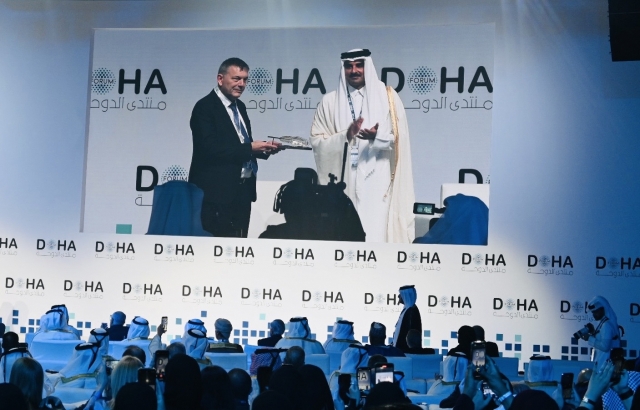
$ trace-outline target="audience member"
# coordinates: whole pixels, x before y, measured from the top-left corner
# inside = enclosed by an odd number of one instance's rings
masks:
[[[206,334],[207,330],[202,319],[195,318],[190,320],[184,325],[184,331],[182,337],[177,337],[171,340],[170,344],[181,342],[187,337],[188,331],[192,329],[196,329]]]
[[[10,383],[0,383],[0,410],[28,410],[26,399],[21,390],[17,386]]]
[[[28,350],[24,347],[20,347],[19,338],[17,334],[13,332],[6,332],[2,342],[3,353],[4,352],[0,358],[0,382],[7,383],[9,382],[11,374],[11,370],[16,360],[23,357],[32,357]]]
[[[324,343],[323,347],[326,353],[341,353],[345,350],[352,344],[360,344],[360,341],[355,340],[353,322],[345,320],[339,320],[335,322],[332,331],[332,336]]]
[[[374,322],[371,325],[369,333],[369,344],[365,346],[369,355],[379,354],[388,357],[404,357],[405,355],[399,348],[385,345],[386,339],[386,327],[382,323]]]
[[[99,366],[101,365],[103,356],[108,355],[109,345],[109,336],[107,330],[100,328],[92,329],[88,343],[81,343],[76,346],[68,363],[56,374],[48,376],[54,384],[62,383],[62,387],[69,388],[69,387],[84,388],[86,383],[93,388],[96,374]]]
[[[252,380],[248,373],[242,369],[234,368],[228,372],[234,404],[232,410],[250,410],[249,397],[252,391]],[[325,382],[326,384],[326,377]]]
[[[458,353],[462,353],[468,361],[470,360],[471,354],[471,346],[472,342],[476,340],[475,330],[472,327],[464,325],[459,328],[457,335],[458,345],[452,349],[448,351],[448,355],[451,356]]]
[[[276,344],[276,347],[281,348],[288,348],[294,346],[299,346],[304,350],[306,354],[324,354],[325,352],[322,344],[312,338],[312,334],[306,317],[295,317],[290,319],[289,324],[289,329],[285,337]]]
[[[123,358],[127,356],[131,356],[137,358],[141,363],[145,364],[146,362],[146,355],[145,351],[141,348],[137,346],[133,345],[131,345],[126,348],[122,355]]]
[[[553,379],[553,368],[551,360],[549,356],[539,355],[535,355],[530,357],[529,365],[525,377],[524,383],[532,389],[544,391],[550,396],[551,396],[558,386],[558,382]]]
[[[408,346],[404,353],[409,354],[418,354],[422,355],[427,354],[435,354],[435,350],[431,348],[422,348],[422,336],[420,331],[416,329],[411,329],[407,334],[406,338],[407,346]]]
[[[64,311],[59,309],[53,309],[46,312],[40,319],[40,327],[34,336],[33,341],[48,340],[79,340],[80,338],[76,333],[68,329],[67,326],[66,317]]]
[[[334,405],[332,395],[324,372],[317,366],[305,364],[301,367],[299,371],[302,377],[305,400],[303,409],[312,410],[334,410]]]
[[[187,354],[185,345],[180,342],[170,343],[166,350],[168,351],[169,355],[169,359],[170,359],[177,354]]]
[[[187,355],[195,359],[198,363],[201,370],[211,365],[211,362],[205,355],[209,344],[206,333],[194,328],[189,330],[185,338],[183,339],[186,352]]]
[[[106,329],[109,333],[109,337],[110,341],[120,341],[124,340],[127,336],[129,328],[125,326],[126,320],[126,315],[120,311],[116,311],[111,315],[110,320],[109,327]]]
[[[149,322],[145,319],[137,315],[132,321],[129,327],[126,340],[130,341],[133,340],[147,340],[150,334]]]
[[[408,348],[406,341],[406,335],[410,329],[415,329],[422,333],[422,326],[420,313],[416,304],[417,294],[414,284],[400,287],[399,292],[399,303],[405,305],[401,312],[395,328],[392,345],[403,351]]]
[[[623,369],[619,382],[612,385],[611,379],[614,369],[613,363],[607,361],[600,371],[594,371],[589,381],[586,393],[579,404],[578,410],[590,410],[598,408],[602,408],[601,399],[604,393],[610,388],[618,395],[625,409],[631,409],[636,405],[633,390],[629,388],[628,383],[629,375],[627,371]]]
[[[137,382],[138,380],[138,370],[144,367],[144,365],[138,358],[131,356],[124,356],[118,363],[113,370],[110,381],[112,400],[113,402],[109,404],[113,409],[117,403],[119,392],[126,384]]]
[[[485,348],[486,352],[485,354],[490,357],[500,357],[499,349],[497,344],[493,342],[485,340],[485,331],[483,327],[476,324],[473,328],[475,335],[475,341],[481,341],[485,342]]]
[[[285,325],[283,321],[279,319],[275,319],[269,325],[270,329],[269,333],[269,337],[264,338],[258,340],[258,346],[275,347],[277,343],[281,340],[283,335],[285,331]]]
[[[215,353],[243,353],[244,351],[241,345],[229,341],[233,328],[231,323],[228,319],[220,318],[214,322],[215,331],[216,343],[210,343],[207,351]]]
[[[7,329],[7,328],[4,323],[3,324],[0,318],[0,342],[2,342],[2,338],[4,337],[4,333]],[[0,354],[2,354],[2,346],[0,346]]]
[[[286,395],[274,390],[268,390],[257,396],[252,405],[252,410],[293,410],[298,408],[294,406]]]
[[[41,365],[35,360],[29,357],[24,357],[16,360],[11,371],[10,383],[18,387],[26,399],[29,410],[34,410],[39,409],[41,403],[44,383],[44,372]]]
[[[68,310],[65,304],[61,304],[59,305],[55,305],[51,306],[51,310],[61,310],[63,313],[63,318],[64,324],[63,328],[64,330],[75,334],[78,338],[78,339],[82,337],[82,331],[79,330],[69,324],[69,315]]]
[[[201,406],[203,410],[232,410],[234,405],[230,377],[224,369],[218,366],[208,366],[201,370],[201,380],[203,393],[201,401]]]
[[[157,410],[157,400],[155,390],[146,384],[138,382],[133,382],[127,384],[120,389],[115,399],[115,404],[112,410]]]
[[[304,395],[302,379],[299,372],[304,364],[305,352],[300,346],[292,346],[287,352],[282,366],[277,370],[273,372],[268,385],[269,390],[275,390],[285,395],[292,403],[297,410],[304,406]]]
[[[370,410],[378,406],[389,404],[398,404],[411,403],[410,399],[406,397],[401,389],[397,384],[389,382],[380,382],[370,389],[363,410]]]
[[[178,354],[168,361],[165,371],[165,384],[164,401],[166,410],[199,410],[201,398],[203,393],[202,382],[199,367],[196,360],[186,355]]]

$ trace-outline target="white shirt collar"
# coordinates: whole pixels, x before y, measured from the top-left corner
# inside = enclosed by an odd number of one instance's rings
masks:
[[[218,96],[221,100],[222,102],[225,107],[229,107],[232,103],[222,92],[218,87],[215,87],[215,91]]]
[[[354,96],[360,95],[360,96],[364,97],[366,92],[366,85],[361,88],[358,90],[351,86],[352,85],[347,85],[348,90],[351,95]]]

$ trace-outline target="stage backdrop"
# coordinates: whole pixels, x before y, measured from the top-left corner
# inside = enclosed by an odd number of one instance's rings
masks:
[[[463,325],[484,325],[488,340],[495,340],[505,356],[526,359],[536,352],[558,359],[589,360],[589,348],[586,342],[572,339],[571,335],[591,320],[585,305],[597,293],[608,298],[626,332],[623,342],[630,358],[638,357],[638,344],[626,345],[627,340],[638,341],[640,310],[637,287],[640,258],[631,254],[621,256],[566,249],[520,251],[492,246],[482,247],[350,243],[102,234],[84,234],[61,237],[56,235],[0,237],[1,285],[4,289],[0,311],[8,329],[24,335],[38,330],[40,317],[54,304],[66,303],[71,315],[71,324],[83,331],[85,340],[90,329],[107,322],[112,311],[123,310],[130,320],[137,314],[158,325],[161,315],[169,316],[168,340],[183,333],[184,324],[191,318],[202,318],[212,335],[215,318],[227,317],[234,325],[233,341],[253,345],[268,332],[268,323],[277,317],[286,321],[293,316],[307,316],[315,337],[324,343],[337,319],[355,321],[355,337],[366,342],[371,321],[384,322],[390,338],[403,305],[399,304],[398,287],[415,283],[423,327],[423,344],[444,353],[456,344],[456,330]]]
[[[224,59],[234,56],[243,58],[251,68],[248,85],[242,97],[247,106],[255,140],[267,140],[269,136],[300,136],[308,139],[315,109],[324,94],[336,89],[341,68],[340,53],[355,48],[370,48],[379,78],[397,89],[405,107],[410,130],[416,201],[441,204],[440,190],[443,183],[458,183],[460,169],[477,171],[466,175],[466,183],[489,183],[490,145],[492,122],[494,24],[479,25],[239,30],[161,30],[101,29],[94,32],[90,92],[87,103],[89,120],[85,175],[82,232],[109,233],[120,232],[145,233],[148,227],[154,186],[171,180],[188,178],[192,149],[189,121],[193,105],[214,87],[218,67]],[[296,167],[316,167],[312,151],[287,150],[260,164],[258,200],[254,207],[249,237],[257,237],[268,224],[282,223],[283,217],[272,212],[273,198],[280,185],[292,179]]]

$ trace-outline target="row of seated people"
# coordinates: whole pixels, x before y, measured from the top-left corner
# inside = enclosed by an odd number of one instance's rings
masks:
[[[351,345],[343,353],[343,363],[338,373],[328,382],[319,368],[305,363],[305,351],[297,345],[287,349],[284,360],[280,362],[280,349],[265,348],[263,353],[256,352],[257,357],[265,355],[272,359],[263,362],[264,366],[252,367],[250,374],[243,369],[233,369],[228,372],[217,366],[204,366],[186,353],[190,342],[187,338],[168,347],[169,355],[163,382],[157,381],[155,393],[146,386],[136,383],[146,360],[143,349],[133,348],[126,352],[109,374],[106,366],[100,364],[96,377],[96,386],[82,402],[64,404],[44,392],[46,376],[40,364],[26,355],[14,361],[10,370],[9,383],[19,388],[29,409],[47,408],[92,409],[204,409],[310,409],[325,410],[336,409],[421,408],[411,405],[401,380],[379,383],[363,392],[360,388],[357,378],[359,367],[375,368],[386,362],[387,358],[377,354],[369,355],[366,346]],[[640,404],[640,397],[633,397],[639,381],[638,372],[623,370],[617,383],[612,382],[614,367],[611,363],[606,364],[601,371],[592,373],[589,381],[580,381],[567,397],[560,387],[548,394],[532,385],[512,383],[501,374],[491,358],[487,358],[485,367],[477,368],[473,364],[462,366],[463,379],[459,382],[461,393],[450,406],[456,410],[493,409],[498,405],[506,409],[590,409],[594,408],[617,409],[633,409]],[[527,371],[544,378],[548,371],[548,359],[533,359]],[[3,385],[0,389],[0,407],[12,401],[2,395],[11,388]],[[99,344],[107,342],[108,336],[95,342]],[[608,396],[617,398],[616,402],[608,401]],[[119,393],[133,389],[129,395]],[[493,394],[485,394],[488,387]],[[275,355],[269,355],[271,349]]]
[[[299,346],[308,354],[322,353],[326,351],[343,350],[344,359],[339,373],[355,374],[355,371],[347,371],[349,357],[355,357],[352,351],[358,351],[358,360],[355,370],[370,357],[379,354],[387,357],[404,356],[404,352],[392,346],[385,346],[386,330],[382,324],[373,322],[369,334],[370,344],[362,347],[354,339],[352,322],[340,321],[335,324],[332,337],[323,345],[310,338],[311,332],[306,318],[292,318],[289,324],[289,334],[283,338],[284,326],[283,321],[274,321],[271,325],[271,335],[258,343],[265,345],[270,344],[283,348]],[[78,345],[70,363],[56,374],[48,376],[45,383],[45,390],[59,383],[79,383],[80,375],[94,377],[108,343],[108,337],[105,342],[105,329],[94,329],[88,342]],[[232,329],[231,323],[224,319],[217,320],[215,325],[217,338],[220,343],[212,344],[206,336],[206,328],[198,318],[186,323],[184,336],[173,343],[177,346],[181,339],[189,349],[188,354],[198,361],[201,368],[210,364],[203,353],[208,350],[217,351],[216,346],[221,346],[220,352],[242,352],[242,347],[228,342]],[[460,395],[461,387],[455,388],[460,379],[470,355],[470,344],[476,339],[483,339],[483,335],[477,333],[483,329],[464,326],[458,330],[458,346],[450,350],[445,362],[445,376],[440,384],[435,383],[430,391],[433,395],[441,394],[453,387],[453,391],[448,403],[441,403],[442,407],[452,404]],[[77,337],[77,333],[68,323],[68,314],[63,304],[53,307],[41,320],[41,335],[55,335],[51,339]],[[158,326],[158,333],[149,341],[150,331],[148,321],[137,316],[127,328],[127,341],[148,340],[149,352],[153,352],[164,347],[161,341],[164,328]],[[8,360],[24,352],[15,351],[3,357],[5,369]],[[496,345],[493,349],[487,341],[487,356],[494,356],[498,354]],[[421,337],[418,332],[417,337],[419,353],[434,353],[429,350],[420,348]],[[538,383],[538,388],[544,380],[529,378],[527,383]],[[407,336],[407,343],[412,346],[411,337],[416,332],[410,332]],[[112,316],[112,321],[109,334],[118,323],[112,322],[117,313]],[[338,390],[335,381],[332,385],[334,393]],[[74,369],[79,369],[82,373],[72,374]],[[3,375],[5,382],[9,375]],[[61,330],[50,329],[57,326]],[[530,371],[537,366],[530,366]],[[446,374],[453,374],[453,378]]]

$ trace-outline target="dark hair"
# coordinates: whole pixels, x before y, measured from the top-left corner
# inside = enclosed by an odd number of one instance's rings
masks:
[[[200,409],[200,402],[203,391],[199,365],[195,359],[184,354],[177,354],[168,361],[165,370],[165,390],[164,397],[167,410],[193,410]]]
[[[371,356],[370,355],[367,366],[370,367],[375,367],[379,364],[383,364],[388,363],[388,361],[386,357],[380,354],[375,354]]]
[[[274,390],[267,390],[257,396],[253,402],[252,406],[252,410],[293,410],[294,407],[288,397],[282,393]]]
[[[133,345],[127,347],[123,353],[122,357],[127,356],[132,356],[140,360],[143,364],[143,366],[146,362],[146,355],[145,351],[141,348],[137,346]]]
[[[244,369],[235,368],[230,370],[228,374],[230,382],[231,388],[232,393],[236,398],[245,400],[248,397],[252,390],[252,380],[248,373]]]
[[[301,367],[300,372],[303,382],[303,386],[308,410],[334,410],[334,405],[331,391],[323,371],[319,367],[312,365],[306,364]]]
[[[2,347],[5,351],[19,346],[19,337],[16,333],[12,332],[6,332],[2,340]]]
[[[0,403],[2,403],[2,408],[5,408],[15,410],[28,410],[27,404],[24,396],[21,390],[16,386],[12,384],[8,383],[0,383]]]
[[[170,343],[166,350],[169,352],[169,359],[170,359],[175,355],[180,353],[185,354],[186,354],[186,348],[184,344],[180,342]]]
[[[238,67],[242,71],[249,71],[249,65],[241,59],[236,57],[232,57],[227,59],[223,61],[218,70],[218,74],[226,74],[230,66],[234,66]]]
[[[510,409],[517,410],[535,410],[540,409],[555,410],[559,409],[558,405],[550,395],[543,391],[530,389],[522,392],[514,398]]]
[[[208,410],[232,408],[233,404],[232,388],[229,375],[222,367],[213,365],[206,367],[200,371],[200,376],[203,394],[200,404],[202,409]]]
[[[388,382],[380,382],[373,387],[370,391],[364,409],[369,410],[381,405],[391,404],[410,403],[410,401],[404,394],[400,387],[394,383]]]
[[[146,384],[138,382],[132,382],[134,383],[129,383],[122,387],[117,394],[114,406],[114,410],[157,410],[157,401],[155,392],[151,387]]]
[[[15,361],[11,371],[10,383],[19,387],[31,408],[38,408],[42,399],[42,395],[44,379],[44,373],[41,365],[34,359],[27,357],[22,357]]]

